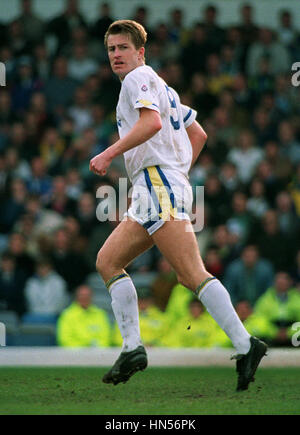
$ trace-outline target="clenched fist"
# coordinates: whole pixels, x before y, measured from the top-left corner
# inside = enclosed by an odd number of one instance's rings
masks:
[[[90,164],[89,169],[93,172],[98,175],[104,176],[107,172],[107,170],[111,163],[112,159],[108,154],[107,150],[105,150],[105,151],[97,155],[92,159],[90,160]]]

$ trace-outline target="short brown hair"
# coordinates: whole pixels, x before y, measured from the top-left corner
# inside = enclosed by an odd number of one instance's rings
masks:
[[[138,49],[144,46],[147,40],[147,33],[145,29],[142,25],[137,22],[133,20],[117,20],[110,25],[105,35],[104,40],[105,47],[107,48],[107,40],[109,35],[124,34],[129,35],[136,49]]]

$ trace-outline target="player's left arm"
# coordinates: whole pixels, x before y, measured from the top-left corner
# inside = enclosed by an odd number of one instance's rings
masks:
[[[159,131],[162,127],[162,123],[160,115],[157,111],[147,108],[139,108],[140,115],[139,119],[129,132],[129,133],[109,147],[103,152],[93,158],[90,162],[90,170],[99,175],[105,175],[108,168],[114,158],[139,145],[147,141]]]
[[[194,120],[192,124],[186,128],[187,133],[192,146],[193,154],[192,158],[191,167],[193,166],[197,159],[205,144],[207,139],[207,135],[199,123],[195,120]]]

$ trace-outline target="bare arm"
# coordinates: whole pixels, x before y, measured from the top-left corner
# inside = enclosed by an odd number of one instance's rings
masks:
[[[140,109],[140,118],[126,136],[116,142],[100,154],[94,157],[90,162],[90,170],[99,175],[105,175],[108,168],[114,158],[135,147],[147,141],[159,131],[162,126],[160,114],[154,110],[143,108]]]
[[[203,129],[197,121],[194,121],[190,126],[186,128],[192,147],[193,151],[193,154],[191,166],[192,167],[196,161],[205,144],[207,139],[207,135]]]

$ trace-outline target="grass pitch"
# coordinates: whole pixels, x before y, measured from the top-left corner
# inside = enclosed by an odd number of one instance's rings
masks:
[[[262,368],[257,371],[255,384],[251,383],[248,391],[235,393],[236,377],[234,368],[149,368],[143,373],[138,373],[126,384],[120,384],[116,386],[103,384],[100,379],[107,370],[103,368],[65,368],[0,368],[0,414],[90,414],[113,415],[166,415],[235,414],[300,414],[300,391],[299,386],[300,368]]]

